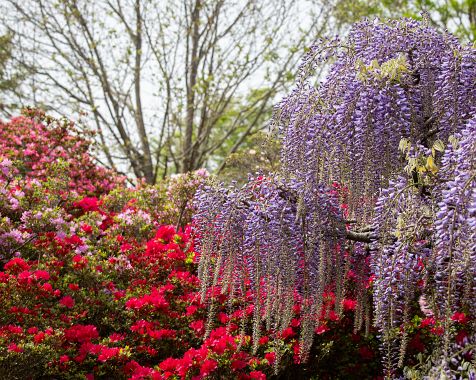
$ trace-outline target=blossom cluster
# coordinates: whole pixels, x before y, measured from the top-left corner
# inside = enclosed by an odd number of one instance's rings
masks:
[[[71,121],[55,119],[38,110],[25,110],[22,116],[14,117],[8,121],[0,121],[0,150],[4,158],[2,169],[3,175],[7,175],[9,170],[7,166],[12,167],[9,163],[15,162],[15,173],[10,173],[34,180],[53,180],[60,176],[64,178],[64,191],[74,191],[96,195],[109,191],[116,186],[124,183],[124,178],[96,164],[89,153],[92,144]]]

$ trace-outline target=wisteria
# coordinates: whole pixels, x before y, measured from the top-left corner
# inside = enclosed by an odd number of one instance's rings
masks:
[[[391,373],[393,369],[401,366],[404,358],[408,335],[401,327],[409,323],[412,315],[412,308],[416,298],[423,295],[424,289],[423,273],[424,265],[431,256],[431,246],[432,240],[431,225],[434,219],[434,212],[431,202],[421,195],[408,177],[399,177],[395,180],[390,182],[389,187],[383,190],[375,208],[376,217],[374,221],[379,240],[374,243],[372,255],[372,270],[375,276],[374,289],[374,305],[375,323],[381,334],[383,354],[385,367]]]
[[[255,342],[259,340],[258,332],[262,319],[269,330],[279,332],[288,327],[293,317],[293,306],[298,299],[302,305],[303,327],[302,349],[304,356],[312,343],[313,330],[319,325],[319,319],[314,317],[322,310],[324,292],[331,286],[338,289],[336,305],[340,305],[343,298],[343,243],[345,231],[339,204],[339,192],[322,186],[307,188],[296,182],[287,182],[278,178],[266,178],[261,176],[252,180],[242,188],[221,189],[214,187],[205,188],[197,194],[198,211],[195,217],[196,230],[200,240],[200,256],[199,276],[202,282],[203,296],[208,288],[220,285],[223,292],[230,292],[232,297],[244,295],[244,290],[249,283],[255,301],[254,318],[255,323],[254,334]]]
[[[263,322],[271,330],[280,331],[290,323],[291,299],[298,299],[303,308],[301,354],[305,359],[312,342],[312,333],[323,311],[323,294],[331,290],[336,298],[335,313],[341,313],[341,300],[349,290],[346,282],[349,272],[358,280],[352,291],[357,301],[354,326],[357,331],[373,311],[373,324],[378,329],[387,377],[395,377],[403,365],[410,342],[410,326],[423,317],[422,326],[430,326],[435,336],[444,335],[447,343],[454,338],[454,323],[461,323],[460,315],[473,317],[476,298],[476,124],[474,120],[476,100],[476,52],[473,46],[463,46],[451,34],[438,32],[425,21],[365,21],[356,25],[344,41],[337,38],[319,41],[310,50],[300,67],[296,88],[277,106],[273,122],[280,130],[283,144],[282,155],[283,171],[275,176],[254,178],[241,189],[224,187],[216,184],[203,187],[196,199],[198,211],[195,227],[200,240],[202,295],[213,288],[226,289],[243,296],[248,283],[253,293],[255,329]],[[325,63],[329,64],[326,80],[317,84],[316,75]],[[370,282],[373,286],[372,303],[367,288]]]
[[[376,277],[374,289],[375,320],[381,331],[388,368],[397,368],[396,364],[404,359],[407,332],[401,326],[408,325],[412,303],[419,296],[427,306],[426,313],[442,321],[445,339],[446,355],[453,332],[451,328],[453,314],[463,311],[472,316],[475,303],[476,253],[476,123],[472,118],[463,130],[450,138],[441,161],[441,168],[427,166],[433,159],[433,154],[418,156],[408,156],[412,169],[421,172],[417,184],[411,176],[400,177],[382,191],[375,209],[376,217],[374,221],[379,238],[374,245],[372,268]]]
[[[438,302],[438,312],[443,317],[460,310],[471,312],[476,302],[476,119],[472,119],[457,137],[453,144],[449,145],[442,160],[441,177],[441,192],[439,199],[437,215],[435,223],[436,245],[434,252],[436,291],[436,298]]]
[[[302,65],[296,89],[278,105],[275,120],[283,135],[283,162],[288,175],[304,182],[312,179],[329,184],[336,181],[350,187],[349,207],[351,215],[363,223],[370,221],[379,189],[386,186],[390,177],[403,167],[397,150],[402,137],[429,148],[436,139],[445,140],[460,128],[473,112],[476,96],[474,85],[476,77],[476,54],[473,48],[461,46],[455,37],[441,33],[421,22],[403,20],[384,22],[363,22],[356,25],[345,41],[334,39],[317,43],[309,52]],[[335,59],[324,82],[315,87],[312,74],[330,57]]]

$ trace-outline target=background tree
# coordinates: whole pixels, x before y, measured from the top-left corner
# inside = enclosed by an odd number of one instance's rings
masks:
[[[389,0],[378,1],[374,0],[367,1],[363,0],[352,1],[348,0],[338,0],[334,13],[336,19],[341,26],[348,25],[365,17],[372,17],[377,16],[381,17],[398,18],[403,16],[418,19],[422,18],[422,12],[426,13],[427,17],[434,26],[442,30],[447,29],[465,41],[475,42],[476,38],[476,0],[399,0],[395,1]]]
[[[16,106],[12,103],[7,104],[7,99],[8,95],[14,95],[22,77],[19,72],[14,70],[11,66],[12,50],[13,47],[12,42],[12,34],[6,34],[4,35],[0,35],[0,112],[7,113],[9,112],[11,108]]]
[[[265,175],[277,172],[280,167],[280,149],[281,147],[280,140],[274,133],[258,132],[246,140],[238,152],[230,154],[223,163],[227,164],[219,174],[220,179],[227,181],[236,181],[241,184],[247,181],[248,177],[251,173],[259,173]]]
[[[15,44],[20,50],[13,57],[15,64],[26,70],[34,81],[34,88],[25,88],[22,100],[32,105],[45,104],[49,109],[68,114],[86,111],[98,131],[108,166],[131,168],[136,177],[142,177],[152,184],[159,177],[170,172],[185,172],[202,166],[233,135],[237,140],[228,149],[235,152],[247,137],[264,127],[261,116],[268,112],[276,95],[292,77],[292,70],[307,45],[321,33],[329,21],[327,17],[330,7],[323,4],[313,7],[306,2],[287,1],[236,1],[186,0],[182,1],[106,0],[91,3],[83,0],[51,0],[27,1],[9,0],[2,4],[2,24],[5,29],[15,33]],[[226,123],[222,118],[239,98],[250,99]]]

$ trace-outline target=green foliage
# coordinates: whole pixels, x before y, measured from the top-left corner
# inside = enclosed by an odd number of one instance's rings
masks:
[[[281,145],[279,139],[268,133],[260,132],[250,137],[244,146],[237,152],[230,155],[227,159],[225,168],[220,175],[220,178],[226,181],[236,181],[243,184],[247,179],[248,173],[260,172],[266,175],[279,169],[280,165],[279,161]]]
[[[396,83],[400,82],[402,75],[410,71],[408,63],[405,56],[401,53],[397,58],[391,59],[379,65],[378,61],[374,59],[369,65],[365,65],[362,60],[358,60],[356,65],[357,75],[360,80],[364,82],[371,78],[373,78],[381,81],[396,82]]]
[[[334,16],[337,21],[337,25],[341,27],[360,20],[365,17],[382,17],[396,19],[403,16],[418,19],[426,16],[432,24],[443,29],[447,29],[461,38],[462,40],[474,42],[476,38],[476,0],[394,0],[339,0],[334,11]]]
[[[4,35],[0,35],[0,92],[2,95],[7,92],[15,91],[21,81],[22,77],[19,72],[12,72],[11,64],[13,44],[12,42],[13,36],[10,34],[6,34]],[[10,105],[4,104],[3,96],[0,96],[0,112],[8,108],[14,107],[11,103]]]

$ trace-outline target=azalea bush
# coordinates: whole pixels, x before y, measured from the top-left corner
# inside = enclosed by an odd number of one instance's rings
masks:
[[[157,186],[126,187],[121,179],[94,165],[87,153],[81,156],[88,165],[81,166],[76,160],[76,145],[65,145],[60,158],[54,155],[33,163],[18,146],[0,157],[0,296],[3,301],[0,306],[0,377],[13,379],[68,378],[181,378],[226,378],[261,379],[278,376],[285,377],[301,373],[303,377],[321,374],[330,378],[341,372],[363,376],[379,373],[375,339],[354,332],[352,318],[356,303],[351,297],[344,300],[340,317],[331,310],[337,299],[332,291],[325,295],[328,312],[322,313],[311,353],[315,359],[312,364],[303,365],[299,353],[299,336],[302,325],[302,312],[299,298],[295,298],[291,324],[278,332],[280,337],[270,339],[272,332],[263,328],[258,339],[252,336],[254,308],[250,283],[245,284],[244,292],[238,297],[217,286],[203,295],[197,275],[199,261],[191,226],[177,227],[180,216],[185,225],[194,210],[191,200],[197,188],[207,176],[205,171],[175,177]],[[25,133],[24,125],[32,125],[34,131],[49,131],[59,121],[35,114],[6,121],[4,146],[12,145],[11,136]],[[89,178],[96,187],[75,184],[71,164],[81,167],[83,178]],[[214,299],[216,320],[210,320],[207,304]],[[42,137],[45,146],[55,144],[54,134]]]
[[[175,226],[161,224],[164,207],[156,205],[162,200],[160,191],[153,187],[126,188],[119,186],[96,197],[81,191],[67,192],[63,190],[69,185],[64,177],[39,179],[18,174],[18,169],[10,159],[2,158],[0,184],[3,201],[0,211],[2,215],[0,277],[0,295],[3,301],[0,306],[0,377],[13,379],[38,378],[109,378],[156,379],[225,378],[262,379],[278,375],[282,377],[321,375],[330,378],[339,373],[371,377],[379,372],[375,339],[354,332],[352,317],[356,303],[351,297],[343,300],[342,316],[332,311],[336,298],[332,291],[325,295],[327,311],[322,313],[311,353],[315,360],[307,365],[302,363],[299,353],[299,337],[302,321],[300,299],[295,300],[291,324],[278,333],[279,337],[270,339],[271,333],[264,328],[256,342],[252,335],[254,308],[250,283],[245,284],[244,293],[238,298],[218,287],[208,290],[204,303],[197,274],[198,258],[190,225],[177,230]],[[212,299],[216,302],[214,322],[209,317],[207,302]],[[192,180],[187,189],[197,186],[196,180]]]
[[[0,121],[0,150],[2,154],[4,167],[14,161],[15,176],[44,181],[63,178],[63,191],[77,191],[83,194],[97,195],[109,191],[118,185],[123,185],[125,178],[95,164],[90,154],[91,142],[70,120],[50,117],[40,110],[34,109],[25,109],[22,115],[6,121]]]

